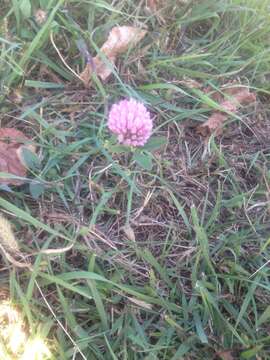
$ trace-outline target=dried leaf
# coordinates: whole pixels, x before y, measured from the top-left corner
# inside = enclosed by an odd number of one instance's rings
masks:
[[[229,87],[223,90],[224,95],[231,98],[224,100],[218,93],[214,93],[213,98],[220,103],[220,105],[224,110],[224,112],[220,111],[215,111],[203,125],[201,125],[197,128],[197,132],[203,136],[208,136],[214,133],[217,134],[221,134],[222,128],[223,123],[227,120],[228,116],[227,112],[235,113],[240,106],[246,104],[250,104],[256,100],[255,94],[251,93],[248,88],[239,86],[235,86]]]
[[[129,224],[126,224],[126,225],[122,227],[122,229],[127,237],[130,241],[135,242],[136,240],[135,234],[134,231]]]
[[[166,4],[165,0],[146,0],[146,9],[152,14],[154,14],[160,23],[165,23],[165,19],[161,16],[159,9],[160,11]]]
[[[229,350],[225,350],[227,351],[218,352],[217,354],[221,360],[234,360],[234,358],[231,351]]]
[[[161,25],[166,23],[166,21],[171,20],[171,16],[179,6],[184,6],[188,4],[191,0],[176,0],[173,4],[169,4],[169,2],[165,0],[146,0],[145,3],[145,10],[150,14],[155,16]],[[165,12],[165,19],[161,14]],[[170,5],[174,5],[175,6],[170,6]]]
[[[220,135],[221,133],[221,128],[222,124],[226,121],[228,115],[224,113],[216,112],[214,114],[210,116],[208,120],[202,125],[201,125],[197,128],[197,132],[201,135],[205,137],[207,137],[213,133],[216,133],[216,135]]]
[[[28,145],[23,145],[30,140],[20,131],[12,128],[2,128],[0,131],[0,172],[9,173],[21,177],[26,177],[27,170],[23,162],[21,154],[23,147],[29,148],[29,150],[33,151],[35,147]],[[19,179],[5,178],[0,178],[0,184],[5,184],[20,185],[25,181]]]
[[[131,46],[135,46],[146,35],[146,31],[139,28],[128,26],[117,26],[112,29],[107,40],[101,48],[100,50],[112,64],[112,66],[114,65],[116,60],[119,55],[127,51]],[[83,71],[80,75],[81,80],[83,81],[86,87],[88,87],[90,83],[93,70],[104,81],[110,76],[111,72],[111,68],[102,60],[98,54],[97,56],[93,58],[93,63],[88,63]]]
[[[148,0],[146,1],[146,5],[150,10],[150,11],[154,13],[158,10],[158,6],[160,1],[156,0]]]
[[[178,83],[188,88],[192,89],[196,88],[194,89],[201,89],[203,86],[203,84],[193,79],[189,78],[185,76],[184,76],[183,80],[179,81]]]

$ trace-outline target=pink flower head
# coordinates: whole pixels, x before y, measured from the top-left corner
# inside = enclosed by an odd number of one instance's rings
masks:
[[[110,111],[108,121],[108,126],[111,131],[112,132],[117,135],[118,141],[122,144],[132,146],[143,146],[147,141],[151,135],[153,125],[151,117],[149,112],[143,104],[138,102],[134,98],[129,100],[123,100],[113,105]]]

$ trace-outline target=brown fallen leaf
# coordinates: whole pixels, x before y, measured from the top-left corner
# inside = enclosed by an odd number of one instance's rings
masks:
[[[191,1],[189,0],[177,0],[172,4],[165,0],[145,0],[145,9],[147,13],[155,16],[161,25],[167,23],[165,22],[171,20],[172,13],[174,13],[176,9],[180,6],[185,6]]]
[[[227,351],[218,352],[217,355],[220,358],[218,359],[225,360],[234,360],[234,358],[231,351],[229,350],[225,350]]]
[[[158,2],[160,1],[156,0],[146,0],[146,5],[153,13],[157,11],[158,7]]]
[[[186,87],[190,89],[201,89],[203,86],[204,85],[196,80],[189,78],[185,76],[184,75],[183,80],[177,81],[177,83]]]
[[[130,241],[135,242],[136,240],[135,234],[133,229],[132,228],[129,224],[126,224],[122,229],[125,234]]]
[[[227,112],[235,113],[240,106],[254,102],[256,98],[255,94],[251,93],[248,88],[240,86],[235,86],[233,87],[228,87],[223,90],[223,92],[226,97],[226,100],[220,96],[214,94],[214,99],[219,101],[220,105],[224,110],[224,112],[220,111],[215,111],[209,118],[205,123],[197,127],[197,131],[201,136],[207,137],[214,133],[220,135],[222,130],[222,126],[229,116]]]
[[[106,42],[103,45],[100,50],[112,64],[112,66],[114,65],[116,60],[119,55],[125,52],[131,47],[136,45],[145,36],[147,31],[139,28],[128,26],[115,26],[111,31]],[[112,72],[110,67],[103,61],[99,55],[98,55],[93,58],[93,63],[88,63],[83,71],[80,75],[80,77],[86,87],[89,87],[91,80],[92,73],[94,72],[104,81],[109,77]]]
[[[146,0],[146,8],[150,10],[151,13],[156,15],[156,12],[161,9],[164,5],[165,0]]]
[[[24,163],[22,152],[23,148],[27,148],[32,151],[34,150],[34,147],[30,145],[25,145],[26,142],[29,142],[29,140],[21,131],[11,128],[2,128],[0,131],[0,172],[3,172],[15,175],[21,177],[25,177],[27,173],[26,165]],[[19,179],[5,178],[0,178],[0,184],[15,185],[21,185],[24,181]]]
[[[162,16],[160,12],[162,9],[166,4],[165,0],[146,0],[146,10],[151,14],[155,15],[160,24],[165,23],[165,19]]]

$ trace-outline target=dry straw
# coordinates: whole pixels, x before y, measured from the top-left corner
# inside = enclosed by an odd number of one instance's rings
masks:
[[[0,243],[4,249],[6,251],[10,253],[15,253],[19,252],[19,247],[13,232],[10,222],[6,219],[0,214]]]

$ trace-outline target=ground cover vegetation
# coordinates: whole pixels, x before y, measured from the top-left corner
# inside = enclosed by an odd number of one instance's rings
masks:
[[[269,319],[270,315],[269,251],[270,239],[270,111],[269,107],[270,81],[270,5],[268,0],[135,1],[71,0],[2,0],[0,12],[0,110],[1,130],[0,163],[1,177],[0,203],[1,299],[5,307],[0,313],[0,331],[17,322],[25,336],[23,342],[31,344],[32,352],[10,343],[8,338],[1,334],[1,359],[136,359],[154,360],[169,359],[270,359]],[[107,123],[111,105],[129,97],[144,104],[153,119],[153,133],[145,146],[130,148],[118,142],[108,129]],[[7,300],[18,313],[8,317]],[[34,348],[32,340],[37,336],[40,342]]]

